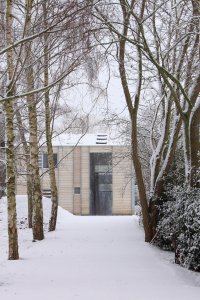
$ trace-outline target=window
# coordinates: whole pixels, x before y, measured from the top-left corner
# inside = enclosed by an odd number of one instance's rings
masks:
[[[112,182],[112,173],[98,173],[98,183],[101,184],[111,184]]]
[[[111,166],[109,165],[95,165],[95,172],[102,173],[106,173],[111,172]]]
[[[48,160],[48,156],[47,153],[43,153],[43,159],[42,164],[43,168],[49,168]],[[55,169],[57,166],[58,161],[57,157],[57,153],[55,153],[53,154],[54,164]]]
[[[74,187],[74,194],[80,194],[80,187]]]
[[[99,184],[99,191],[102,192],[112,192],[112,184]]]

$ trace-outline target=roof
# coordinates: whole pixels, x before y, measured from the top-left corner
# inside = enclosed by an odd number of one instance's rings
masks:
[[[122,140],[120,144],[119,139],[114,139],[108,136],[109,135],[105,133],[91,134],[69,134],[63,133],[59,135],[52,138],[52,142],[53,146],[73,146],[77,145],[82,146],[102,146],[106,145],[111,146],[115,145],[115,146],[119,145],[119,146],[123,145]]]

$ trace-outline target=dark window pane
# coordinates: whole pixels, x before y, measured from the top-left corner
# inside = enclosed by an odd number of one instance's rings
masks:
[[[93,215],[112,215],[112,153],[91,153],[90,156],[90,213]]]
[[[80,194],[80,187],[74,187],[74,194]]]
[[[95,165],[110,165],[111,167],[112,163],[112,153],[91,153],[90,155]]]
[[[43,168],[48,168],[48,155],[45,153],[43,153]]]
[[[103,192],[108,192],[112,191],[112,184],[99,184],[99,191],[101,192],[105,191]]]
[[[43,153],[43,168],[49,168],[48,159],[48,157],[47,153]],[[53,154],[54,164],[55,169],[57,166],[57,161],[58,163],[57,158],[57,153],[55,153]]]
[[[57,153],[55,153],[53,154],[54,164],[55,169],[57,166],[58,161],[57,158]]]
[[[98,183],[101,184],[111,184],[112,182],[112,174],[110,173],[99,173],[98,176]]]
[[[99,173],[104,173],[111,172],[111,166],[107,165],[95,165],[95,172],[97,173],[101,172]]]

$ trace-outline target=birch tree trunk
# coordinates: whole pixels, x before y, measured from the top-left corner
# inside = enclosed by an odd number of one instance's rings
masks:
[[[41,185],[40,181],[39,166],[39,152],[37,132],[38,132],[37,123],[37,105],[35,97],[35,93],[27,96],[28,111],[29,119],[30,143],[29,142],[30,152],[30,170],[32,175],[32,179],[33,213],[33,240],[44,240],[43,223],[43,217],[42,198]],[[26,46],[27,59],[27,63],[26,74],[28,91],[34,90],[34,75],[32,63],[32,42],[29,42]],[[31,31],[31,13],[33,1],[31,0],[26,0],[27,18],[27,32]]]
[[[26,176],[27,191],[28,199],[28,224],[29,228],[32,228],[33,207],[33,203],[32,184],[30,165],[30,152],[28,144],[26,140],[22,121],[21,114],[17,105],[16,103],[16,115],[19,133],[20,137],[23,147],[25,156],[26,166],[27,175]]]
[[[52,203],[50,220],[49,221],[49,231],[54,231],[56,228],[57,217],[58,203],[58,194],[57,189],[55,172],[54,159],[52,143],[51,117],[50,103],[49,90],[47,89],[44,94],[45,100],[45,119],[46,135],[47,151],[48,155],[49,173],[50,179],[51,197]],[[48,70],[49,66],[48,35],[49,34],[44,34],[44,86],[48,87],[49,81],[49,74]],[[47,27],[47,13],[46,2],[43,2],[43,4],[44,26]]]
[[[7,179],[7,188],[8,222],[8,229],[9,247],[8,260],[15,260],[19,259],[18,246],[17,220],[16,206],[15,187],[15,181],[14,158],[14,132],[13,121],[14,117],[13,106],[12,101],[7,101],[4,103],[4,107],[6,115],[6,130],[7,140],[6,153],[7,159],[6,163]],[[7,45],[11,45],[13,42],[13,21],[12,8],[13,4],[12,0],[7,0],[6,15],[6,41]],[[9,50],[7,53],[7,65],[8,75],[7,96],[11,96],[14,95],[14,86],[12,81],[13,77],[14,64],[13,59],[13,50]]]
[[[36,240],[40,240],[44,239],[43,226],[43,219],[42,196],[39,169],[38,159],[38,155],[39,149],[38,150],[37,128],[37,115],[35,98],[34,96],[27,99],[28,101],[29,119],[30,141],[30,168],[32,176],[32,180],[33,186],[32,185],[33,197],[33,239]],[[27,75],[32,77],[32,75],[31,74]],[[30,77],[27,78],[30,80]]]

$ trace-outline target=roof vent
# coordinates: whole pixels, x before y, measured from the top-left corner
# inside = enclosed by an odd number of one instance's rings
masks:
[[[98,134],[96,140],[96,144],[103,145],[107,144],[107,134]]]

